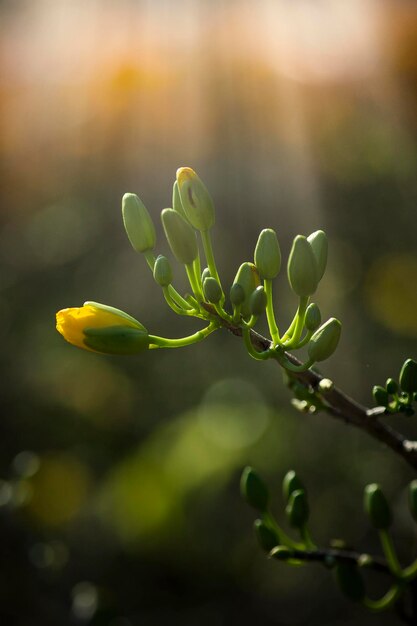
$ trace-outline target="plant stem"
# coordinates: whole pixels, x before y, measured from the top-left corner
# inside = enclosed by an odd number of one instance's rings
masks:
[[[340,563],[349,563],[353,565],[360,566],[362,560],[364,556],[371,557],[366,568],[372,570],[391,575],[390,571],[387,564],[383,559],[351,550],[345,550],[330,548],[320,548],[309,550],[305,550],[297,548],[292,548],[289,558],[307,562],[318,562],[328,567]]]
[[[301,336],[304,325],[304,321],[305,313],[308,303],[310,297],[300,297],[296,318],[294,329],[292,335],[289,340],[285,343],[285,347],[289,349],[296,347]]]
[[[213,252],[211,238],[209,231],[201,231],[201,235],[204,251],[206,258],[208,268],[212,277],[216,278],[216,279],[222,289],[220,278],[217,269]],[[224,302],[224,294],[222,299]]]
[[[169,292],[169,286],[163,288],[163,292],[165,299],[167,303],[170,307],[176,314],[181,315],[194,316],[197,312],[193,309],[184,309],[176,304]]]
[[[192,290],[198,302],[204,299],[202,293],[200,286],[196,278],[194,262],[193,264],[185,265],[186,272]]]
[[[380,611],[385,610],[391,606],[398,599],[402,592],[402,586],[399,584],[394,584],[387,592],[383,597],[378,600],[373,600],[366,597],[363,601],[364,606],[371,610],[376,611]]]
[[[203,340],[210,334],[216,330],[219,326],[217,322],[211,322],[207,327],[197,332],[192,335],[181,338],[175,339],[164,338],[159,336],[149,335],[150,344],[154,344],[160,348],[176,348],[194,344],[199,342]]]
[[[392,540],[390,532],[382,528],[379,532],[380,541],[388,564],[394,576],[401,578],[403,574],[402,568],[398,560],[394,546]]]
[[[417,575],[417,558],[413,563],[403,570],[402,574],[402,578],[405,582],[409,582],[414,579]]]
[[[272,286],[272,279],[264,279],[264,285],[265,293],[267,298],[266,313],[268,325],[272,340],[273,344],[275,345],[280,343],[279,330],[276,322],[274,309],[273,305]]]
[[[254,348],[252,343],[250,331],[247,327],[242,330],[245,346],[250,356],[257,360],[265,360],[270,357],[270,353],[268,350],[259,352]]]
[[[264,521],[268,524],[277,532],[279,539],[280,544],[292,549],[297,550],[302,550],[302,546],[290,538],[278,524],[275,519],[273,515],[269,510],[263,514]]]

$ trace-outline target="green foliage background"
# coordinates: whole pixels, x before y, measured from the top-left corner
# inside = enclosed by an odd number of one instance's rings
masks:
[[[344,601],[330,580],[331,574],[318,566],[295,569],[264,559],[251,532],[253,516],[238,495],[239,474],[245,464],[255,465],[275,490],[277,511],[283,508],[279,484],[288,468],[296,469],[310,489],[313,531],[322,542],[341,536],[356,548],[378,546],[361,509],[364,484],[380,481],[396,510],[395,535],[400,555],[416,554],[416,531],[406,510],[405,486],[414,477],[403,462],[362,434],[322,416],[304,416],[293,411],[277,364],[253,362],[235,337],[218,332],[202,344],[179,351],[157,351],[134,358],[107,358],[79,351],[65,343],[54,329],[55,310],[92,300],[112,304],[139,318],[152,333],[176,337],[198,328],[197,321],[177,318],[166,306],[142,259],[132,251],[122,227],[120,201],[124,191],[138,192],[156,220],[161,253],[169,254],[157,216],[170,201],[176,167],[188,164],[199,173],[212,193],[218,211],[213,242],[224,284],[229,284],[242,260],[251,260],[260,228],[274,227],[287,255],[294,235],[324,228],[330,239],[329,268],[316,297],[325,316],[335,315],[344,322],[341,345],[322,370],[359,401],[371,404],[371,386],[397,373],[405,357],[416,357],[417,255],[416,251],[417,149],[417,12],[412,3],[323,3],[305,2],[297,11],[286,3],[216,2],[64,2],[0,3],[2,48],[1,131],[5,181],[1,216],[0,251],[1,418],[0,423],[0,614],[5,623],[19,626],[86,623],[115,626],[259,624],[285,626],[292,624],[397,624],[393,614],[374,617]],[[296,303],[282,274],[276,289],[282,325],[288,322]],[[415,418],[394,418],[399,429],[416,436]],[[177,269],[177,284],[185,286],[185,279]]]

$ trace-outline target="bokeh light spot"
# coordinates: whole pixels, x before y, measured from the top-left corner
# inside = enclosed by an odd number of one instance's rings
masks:
[[[40,460],[37,454],[31,451],[22,451],[17,454],[13,461],[13,467],[15,471],[18,475],[23,477],[28,478],[35,475],[38,470],[40,466]]]
[[[73,589],[72,596],[73,596],[72,611],[75,617],[83,621],[88,621],[93,617],[98,607],[98,592],[96,587],[88,581],[77,583]]]
[[[249,381],[237,378],[220,380],[213,385],[205,395],[198,412],[198,418],[205,436],[220,447],[234,450],[247,447],[254,444],[261,436],[267,427],[269,420],[269,410],[258,389]]]
[[[384,326],[395,332],[410,336],[417,337],[417,320],[416,316],[417,304],[417,257],[411,254],[392,254],[378,258],[368,271],[365,289],[366,301],[373,316]]]
[[[28,509],[32,516],[40,523],[47,526],[59,526],[68,522],[78,514],[86,500],[90,482],[87,468],[75,458],[67,454],[52,454],[42,458],[39,470],[31,480],[33,494]]]

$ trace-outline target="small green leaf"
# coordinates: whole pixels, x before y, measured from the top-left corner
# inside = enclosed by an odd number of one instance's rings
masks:
[[[279,538],[277,533],[268,526],[261,520],[257,519],[254,523],[254,530],[258,541],[260,545],[263,550],[269,553],[273,548],[279,545]]]
[[[372,390],[372,393],[375,401],[378,406],[382,406],[387,407],[387,406],[389,402],[389,396],[387,390],[381,386],[377,385],[375,385]]]
[[[392,516],[390,508],[381,488],[378,484],[374,483],[366,486],[364,494],[364,503],[365,509],[370,519],[371,523],[375,528],[384,530],[389,528],[392,522]]]
[[[410,358],[405,361],[402,367],[399,378],[401,389],[405,392],[409,393],[417,391],[417,362]]]
[[[309,513],[309,508],[306,494],[304,490],[300,489],[292,492],[289,497],[288,503],[286,507],[286,512],[290,525],[295,528],[301,528],[308,521]]]
[[[246,467],[243,471],[240,484],[242,496],[245,498],[249,505],[261,512],[265,512],[268,508],[269,496],[268,488],[256,472],[250,467]]]
[[[283,492],[283,497],[285,502],[287,503],[292,493],[299,490],[305,490],[304,486],[302,482],[294,470],[289,470],[286,474],[283,480],[282,486]]]

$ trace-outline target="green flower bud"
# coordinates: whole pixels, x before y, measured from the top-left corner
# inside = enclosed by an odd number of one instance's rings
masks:
[[[281,253],[279,243],[275,231],[271,229],[263,229],[260,234],[255,248],[254,259],[255,264],[261,276],[266,279],[274,279],[279,273],[281,265]]]
[[[156,259],[153,272],[154,278],[158,285],[162,287],[166,287],[170,285],[173,279],[172,269],[169,261],[164,255],[159,255]]]
[[[336,349],[340,338],[341,330],[341,322],[335,318],[330,318],[327,322],[320,327],[312,336],[308,345],[308,353],[310,358],[315,362],[323,361],[331,356]]]
[[[155,247],[156,239],[154,224],[145,206],[137,195],[131,193],[127,193],[123,195],[122,204],[122,214],[125,229],[131,244],[136,251],[142,253],[151,250]]]
[[[253,292],[260,284],[260,279],[258,271],[255,265],[249,262],[245,262],[239,268],[233,283],[238,283],[243,289],[245,295],[241,311],[243,317],[249,317],[251,313],[250,306],[250,297]]]
[[[305,320],[304,324],[307,330],[314,331],[320,327],[321,321],[321,313],[319,308],[317,304],[312,303],[306,308]]]
[[[288,503],[286,507],[286,512],[290,525],[294,528],[300,528],[307,522],[309,515],[309,507],[305,491],[301,489],[291,492]]]
[[[344,595],[350,600],[354,602],[361,602],[365,595],[365,586],[361,575],[356,565],[348,563],[339,563],[336,568],[336,579],[339,587]]]
[[[110,326],[99,328],[86,328],[83,330],[84,334],[84,344],[89,348],[98,352],[109,354],[123,355],[136,354],[145,351],[149,348],[149,335],[145,330],[137,329],[126,326]]]
[[[172,208],[179,213],[187,220],[186,216],[181,200],[177,181],[175,181],[173,186],[172,201]]]
[[[273,558],[280,561],[286,561],[291,558],[291,552],[287,547],[283,546],[277,546],[271,550],[270,555]]]
[[[201,276],[201,280],[203,284],[204,282],[204,280],[209,277],[211,277],[211,274],[209,268],[206,267],[203,271]]]
[[[293,492],[305,489],[303,484],[294,470],[289,470],[286,474],[283,480],[282,486],[283,492],[283,497],[285,502],[289,502],[288,501],[290,497]]]
[[[266,511],[268,507],[269,497],[269,493],[266,485],[254,470],[250,467],[246,467],[242,474],[240,485],[241,489],[241,493],[250,506],[262,512]]]
[[[317,267],[317,276],[319,282],[324,274],[326,268],[328,252],[328,242],[327,237],[324,231],[318,230],[308,236],[307,240],[310,244],[312,248],[314,255],[316,259]]]
[[[415,522],[416,520],[417,523],[417,480],[414,480],[410,483],[409,488],[409,508]]]
[[[417,391],[417,362],[412,359],[407,359],[404,363],[401,370],[399,378],[400,386],[403,391],[408,393]]]
[[[388,378],[386,382],[386,389],[388,393],[388,394],[392,395],[398,392],[398,385],[396,381],[394,379],[390,378]]]
[[[364,498],[364,506],[367,513],[373,526],[378,529],[388,529],[392,522],[392,514],[388,503],[379,485],[374,483],[375,484],[370,484],[365,487]]]
[[[177,212],[172,209],[168,208],[162,211],[161,216],[165,234],[171,249],[177,261],[185,265],[191,264],[198,257],[198,249],[196,236],[195,232],[185,219]]]
[[[375,401],[378,406],[382,406],[386,407],[387,406],[389,402],[389,398],[387,390],[381,386],[377,385],[375,385],[372,390],[372,393]]]
[[[215,220],[214,207],[210,194],[204,184],[195,172],[190,167],[182,167],[177,170],[177,182],[182,205],[187,218],[193,227],[201,231],[208,231],[213,225]]]
[[[244,302],[245,298],[245,292],[242,286],[238,283],[234,283],[231,287],[229,296],[231,302],[233,306],[239,306]]]
[[[260,316],[265,310],[267,302],[267,299],[264,288],[263,286],[258,286],[251,294],[249,303],[250,305],[251,314],[255,316]]]
[[[221,300],[222,296],[222,290],[217,280],[210,276],[204,280],[203,287],[204,294],[207,301],[216,304]]]
[[[264,551],[269,553],[273,548],[279,545],[279,538],[276,532],[264,523],[261,519],[257,519],[254,523],[254,530],[258,541],[261,547]]]
[[[318,274],[316,258],[311,247],[305,236],[298,235],[294,240],[288,261],[288,279],[291,287],[296,294],[300,297],[310,296],[316,291],[318,283]]]

